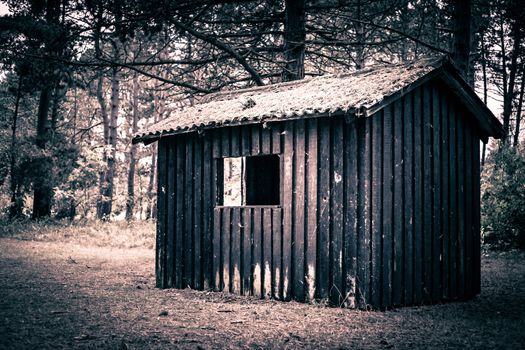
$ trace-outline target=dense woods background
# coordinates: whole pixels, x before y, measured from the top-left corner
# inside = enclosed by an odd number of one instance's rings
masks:
[[[465,78],[477,91],[484,101],[500,107],[499,114],[508,136],[503,140],[482,146],[483,178],[483,232],[485,241],[501,246],[525,248],[525,157],[522,122],[525,76],[525,8],[519,0],[438,1],[420,0],[269,0],[185,0],[145,1],[123,0],[8,0],[9,14],[0,17],[0,187],[0,207],[5,221],[24,217],[39,218],[125,220],[155,218],[155,188],[156,146],[131,145],[131,137],[139,129],[169,116],[170,111],[195,103],[204,95],[221,90],[269,84],[329,73],[364,69],[375,64],[402,62],[428,56],[451,55]]]

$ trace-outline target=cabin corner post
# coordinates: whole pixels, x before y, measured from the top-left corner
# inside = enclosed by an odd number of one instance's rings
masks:
[[[155,265],[156,287],[161,288],[165,288],[165,260],[166,224],[166,215],[165,211],[167,194],[166,190],[167,178],[167,155],[168,149],[166,140],[161,139],[158,144],[157,161],[157,172],[158,176],[157,183],[157,212],[156,235],[156,248]]]

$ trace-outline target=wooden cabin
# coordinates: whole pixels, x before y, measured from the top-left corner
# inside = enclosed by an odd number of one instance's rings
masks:
[[[158,142],[158,210],[156,256],[156,283],[159,288],[178,288],[209,289],[259,297],[306,302],[323,302],[338,306],[382,309],[391,307],[468,298],[480,293],[480,141],[504,136],[502,126],[447,59],[426,59],[407,64],[379,66],[348,74],[323,76],[305,80],[216,94],[199,104],[174,113],[168,118],[136,135],[134,142]]]

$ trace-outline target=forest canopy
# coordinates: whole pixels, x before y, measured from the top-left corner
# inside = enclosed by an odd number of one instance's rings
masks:
[[[5,217],[59,218],[146,219],[155,217],[155,184],[156,146],[132,145],[131,138],[139,129],[166,118],[172,110],[196,103],[204,96],[216,91],[277,83],[337,72],[356,71],[375,64],[398,63],[429,56],[450,55],[468,83],[473,86],[484,101],[495,100],[501,109],[499,115],[508,136],[500,142],[483,145],[482,163],[489,162],[485,172],[503,171],[498,162],[524,158],[521,124],[524,89],[524,59],[525,9],[519,0],[438,1],[416,0],[269,0],[169,0],[165,1],[103,0],[6,0],[9,12],[0,17],[0,109],[0,184],[1,188],[0,205]],[[506,229],[523,236],[523,223],[519,221],[511,228],[495,225],[486,215],[485,233]],[[498,187],[486,185],[482,188],[492,188],[490,203],[502,203],[514,199],[498,195]],[[484,181],[498,181],[502,177],[486,173]],[[494,156],[506,149],[513,149],[514,156]],[[523,192],[513,191],[518,204]]]

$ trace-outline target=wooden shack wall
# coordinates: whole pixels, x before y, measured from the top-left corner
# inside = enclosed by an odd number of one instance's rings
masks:
[[[156,265],[157,287],[166,287],[225,290],[240,294],[299,301],[326,300],[335,305],[380,308],[462,298],[478,294],[480,286],[479,193],[479,135],[473,120],[455,99],[436,83],[427,83],[402,97],[370,117],[346,121],[340,117],[306,119],[261,125],[226,127],[199,134],[185,134],[161,139],[159,143],[157,261]],[[217,166],[219,158],[259,154],[281,154],[281,206],[219,207],[221,170]]]

